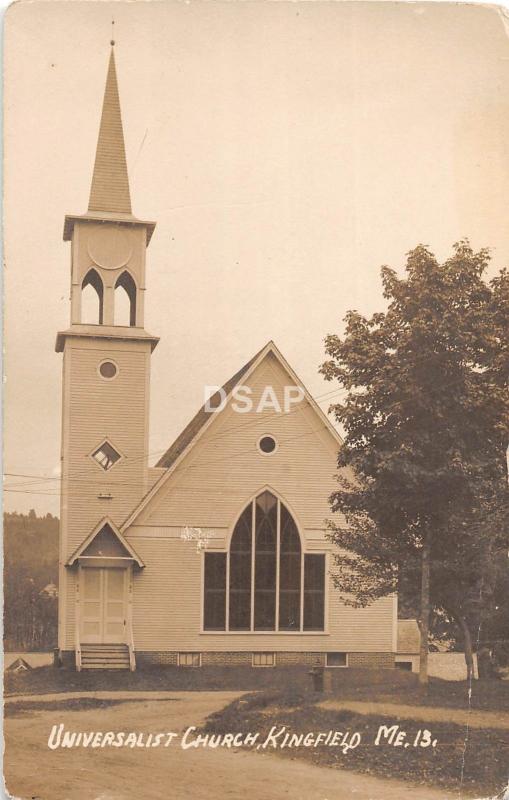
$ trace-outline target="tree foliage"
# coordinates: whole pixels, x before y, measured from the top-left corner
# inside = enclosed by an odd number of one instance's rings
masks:
[[[342,549],[337,559],[337,583],[345,602],[363,606],[396,590],[401,582],[415,586],[421,573],[424,548],[428,546],[431,567],[430,590],[433,601],[467,615],[467,606],[489,583],[494,554],[507,541],[507,480],[506,451],[509,440],[509,407],[507,391],[509,368],[509,274],[504,271],[489,283],[484,276],[490,259],[487,249],[474,252],[466,240],[454,245],[452,256],[442,264],[422,244],[408,254],[404,278],[388,267],[382,267],[383,292],[388,308],[368,318],[353,310],[347,314],[344,336],[330,335],[325,339],[328,359],[320,368],[327,380],[338,380],[346,390],[346,398],[330,408],[346,434],[338,460],[339,467],[345,468],[338,478],[339,488],[331,497],[331,508],[339,518],[330,523],[330,537]]]
[[[4,636],[6,649],[27,651],[49,649],[57,645],[57,616],[58,556],[58,519],[49,514],[39,518],[32,510],[28,515],[13,513],[4,513]]]

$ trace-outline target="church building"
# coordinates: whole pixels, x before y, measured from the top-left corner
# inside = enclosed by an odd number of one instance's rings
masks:
[[[71,291],[70,326],[57,334],[56,351],[63,353],[62,467],[59,584],[59,650],[63,662],[78,669],[121,668],[134,670],[150,663],[196,668],[207,665],[373,667],[394,667],[397,644],[397,598],[384,598],[361,610],[342,604],[333,583],[333,546],[327,539],[328,498],[337,486],[339,436],[272,340],[256,353],[193,418],[153,468],[149,466],[148,440],[151,355],[159,340],[145,329],[145,300],[150,311],[149,268],[145,257],[156,223],[135,217],[132,211],[113,46],[109,62],[88,210],[84,215],[66,215],[63,238],[71,243]],[[97,300],[97,318],[92,325],[83,315],[84,296],[91,291]],[[128,319],[118,320],[120,302],[129,305]]]

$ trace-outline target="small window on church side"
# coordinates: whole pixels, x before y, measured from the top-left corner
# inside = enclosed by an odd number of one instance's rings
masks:
[[[269,435],[263,435],[258,442],[258,448],[263,454],[268,455],[272,453],[276,450],[277,443],[273,436]]]
[[[112,468],[121,456],[108,442],[105,442],[91,455],[99,465],[106,471]]]
[[[104,379],[111,380],[117,375],[118,369],[115,363],[111,361],[103,361],[99,366],[99,373]]]

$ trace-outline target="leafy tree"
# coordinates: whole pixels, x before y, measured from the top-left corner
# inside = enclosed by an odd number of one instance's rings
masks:
[[[455,649],[464,649],[468,675],[473,675],[473,651],[482,646],[491,646],[491,640],[494,636],[494,624],[500,623],[502,618],[500,611],[501,604],[507,609],[507,549],[508,539],[502,504],[496,507],[494,499],[491,508],[482,508],[482,513],[465,515],[462,519],[451,520],[439,561],[434,561],[430,581],[430,595],[434,607],[430,627],[433,634],[452,643]],[[399,589],[412,601],[412,590],[419,582],[419,565],[415,563],[405,566]],[[496,639],[505,635],[509,643],[509,619],[504,626],[500,624]],[[480,678],[484,676],[479,668]]]
[[[492,379],[501,386],[507,386],[509,371],[509,271],[503,270],[492,282],[492,296],[490,309],[493,334],[491,345],[485,354],[485,365],[489,372]]]
[[[394,270],[383,267],[381,273],[387,309],[368,318],[353,310],[346,315],[344,336],[330,335],[325,340],[328,359],[320,368],[327,380],[338,380],[346,390],[346,398],[331,408],[346,434],[337,465],[352,468],[338,476],[339,488],[331,497],[331,508],[341,519],[330,523],[330,537],[338,546],[336,583],[345,602],[362,606],[397,590],[400,583],[420,586],[420,683],[427,684],[427,655],[431,603],[455,605],[459,625],[468,624],[467,601],[479,588],[479,563],[487,574],[492,542],[485,516],[507,491],[505,455],[509,434],[507,387],[508,280],[505,272],[489,284],[483,277],[489,262],[488,250],[474,252],[466,240],[454,245],[453,254],[443,265],[422,244],[408,254],[405,278],[398,278]]]
[[[25,651],[47,649],[56,646],[57,626],[58,544],[58,519],[48,514],[40,519],[32,509],[28,515],[13,513],[4,513],[4,633],[6,649]]]

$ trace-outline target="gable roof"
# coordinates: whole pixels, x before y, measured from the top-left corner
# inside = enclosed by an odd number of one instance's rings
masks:
[[[19,672],[20,671],[31,670],[32,668],[28,662],[22,657],[17,657],[8,667],[6,667],[7,671]]]
[[[126,530],[135,520],[168,479],[174,470],[212,422],[214,418],[225,409],[232,393],[242,378],[248,378],[269,353],[273,355],[295,384],[302,388],[304,397],[320,419],[324,427],[332,436],[338,445],[342,445],[342,440],[339,434],[325,414],[292,369],[272,340],[271,340],[236,373],[222,386],[227,401],[219,412],[213,413],[206,411],[205,404],[196,414],[158,462],[156,466],[166,468],[161,477],[152,487],[125,521],[122,526],[122,530]],[[211,399],[218,398],[220,393],[216,392]]]
[[[156,467],[170,468],[177,458],[188,446],[195,438],[211,417],[211,412],[206,410],[206,404],[204,404],[195,415],[156,464]],[[247,373],[252,365],[260,355],[266,348],[264,347],[259,351],[236,373],[222,386],[223,396],[229,396],[239,382]],[[216,407],[220,400],[221,392],[217,391],[208,401],[211,407]]]
[[[129,542],[125,538],[112,520],[105,516],[73,553],[66,563],[66,566],[73,566],[78,559],[83,556],[85,552],[95,539],[101,536],[103,531],[106,527],[127,554],[126,558],[135,561],[140,568],[145,566],[143,562]]]

